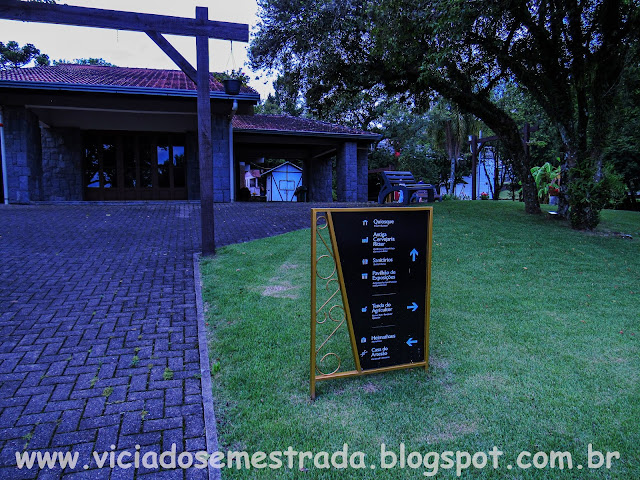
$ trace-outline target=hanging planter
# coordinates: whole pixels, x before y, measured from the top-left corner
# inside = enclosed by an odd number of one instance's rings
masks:
[[[235,60],[233,54],[233,41],[231,41],[230,46],[230,56],[227,62],[227,67],[229,66],[229,62],[231,62],[232,66],[230,73],[225,73],[226,78],[223,81],[224,89],[226,94],[234,96],[239,94],[241,89],[243,76],[241,68],[236,71],[235,66]]]
[[[239,95],[242,83],[240,79],[231,78],[223,80],[224,89],[226,94],[231,95]]]

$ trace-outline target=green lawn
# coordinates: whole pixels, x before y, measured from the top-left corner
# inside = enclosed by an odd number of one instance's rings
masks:
[[[380,444],[397,453],[402,442],[408,452],[487,452],[495,445],[504,453],[497,468],[467,469],[460,478],[547,478],[640,479],[640,213],[605,211],[598,234],[579,232],[552,218],[526,216],[521,203],[450,201],[434,205],[430,368],[319,382],[317,401],[309,401],[309,230],[222,248],[214,259],[203,259],[204,299],[207,304],[215,404],[221,448],[250,452],[284,450],[290,446],[299,451],[338,451],[347,443],[349,450],[366,453],[366,470],[317,469],[307,460],[307,470],[223,470],[223,478],[397,479],[424,478],[434,467],[380,469]],[[524,450],[531,452],[570,451],[574,469],[517,469],[516,458]],[[587,444],[600,451],[619,451],[611,469],[587,470]],[[456,478],[455,469],[439,469],[436,478]],[[633,241],[612,232],[632,233]]]

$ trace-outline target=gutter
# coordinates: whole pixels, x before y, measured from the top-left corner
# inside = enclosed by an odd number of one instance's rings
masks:
[[[257,134],[291,136],[314,137],[345,139],[378,141],[382,139],[382,135],[378,134],[368,133],[359,134],[355,133],[326,132],[310,131],[272,130],[268,129],[236,128],[234,128],[235,133]]]
[[[5,144],[5,140],[3,118],[3,109],[0,105],[0,155],[2,162],[2,172],[4,204],[7,205],[9,204],[8,179],[7,165]]]
[[[228,134],[229,144],[230,180],[230,202],[233,203],[235,199],[235,164],[233,142],[233,118],[238,109],[238,101],[234,98],[231,111],[229,118]]]

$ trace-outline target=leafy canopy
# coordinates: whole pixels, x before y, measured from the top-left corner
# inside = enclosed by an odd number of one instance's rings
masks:
[[[109,62],[102,58],[77,58],[72,61],[64,59],[54,60],[53,65],[73,64],[82,65],[105,66],[112,67],[117,66]]]
[[[524,197],[529,213],[539,212],[536,187],[529,170],[532,166],[528,150],[522,144],[517,117],[495,99],[494,91],[502,82],[513,82],[525,91],[548,117],[563,145],[563,185],[560,199],[562,212],[567,218],[570,198],[566,185],[590,171],[599,171],[612,104],[632,46],[637,43],[640,32],[640,2],[636,0],[592,0],[560,2],[549,0],[493,0],[479,1],[457,0],[338,0],[327,2],[320,0],[261,0],[261,22],[250,52],[254,66],[275,69],[292,79],[313,109],[321,113],[369,94],[373,99],[380,88],[389,96],[397,95],[426,110],[436,92],[482,120],[503,141],[523,182]]]
[[[21,47],[16,41],[9,41],[5,44],[0,42],[0,69],[15,68],[19,68],[29,64],[33,61],[39,66],[50,65],[49,56],[45,54],[41,54],[40,50],[32,44],[28,43]]]

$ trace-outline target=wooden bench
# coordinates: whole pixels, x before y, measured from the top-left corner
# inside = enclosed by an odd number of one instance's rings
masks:
[[[402,192],[403,196],[402,204],[408,204],[412,199],[425,198],[425,195],[420,192],[425,192],[427,201],[432,203],[436,200],[441,200],[440,196],[437,194],[434,186],[430,184],[417,183],[411,172],[405,171],[384,171],[379,173],[384,183],[378,196],[378,203],[383,204],[387,195],[397,191]]]

